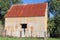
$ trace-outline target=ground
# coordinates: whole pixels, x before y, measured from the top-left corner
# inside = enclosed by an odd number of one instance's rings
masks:
[[[15,38],[9,37],[0,37],[0,40],[44,40],[40,38],[19,38],[13,37]],[[46,40],[60,40],[60,38],[49,38]]]

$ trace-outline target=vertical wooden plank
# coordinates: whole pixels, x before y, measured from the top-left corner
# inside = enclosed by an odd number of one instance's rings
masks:
[[[22,31],[20,31],[20,37],[22,37]]]
[[[44,34],[44,40],[47,40],[46,33],[45,31]]]
[[[4,37],[6,37],[6,29],[4,32]]]

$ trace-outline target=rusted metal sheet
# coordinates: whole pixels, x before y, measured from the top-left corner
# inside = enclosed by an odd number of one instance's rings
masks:
[[[18,5],[18,4],[12,6],[5,16],[6,17],[34,17],[41,16],[45,16],[45,12],[47,3],[40,3],[36,4],[33,4],[21,5],[22,4]],[[28,9],[29,9],[29,10],[28,11]]]

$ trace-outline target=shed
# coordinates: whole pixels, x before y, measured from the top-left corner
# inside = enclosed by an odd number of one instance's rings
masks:
[[[36,4],[16,4],[11,6],[13,7],[10,8],[5,16],[5,25],[6,35],[10,36],[19,37],[44,37],[44,34],[45,32],[47,37],[47,19],[48,7],[48,3],[38,3]]]

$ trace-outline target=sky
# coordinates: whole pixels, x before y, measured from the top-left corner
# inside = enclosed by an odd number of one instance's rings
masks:
[[[40,3],[48,1],[46,0],[22,0],[23,4],[31,4]]]

